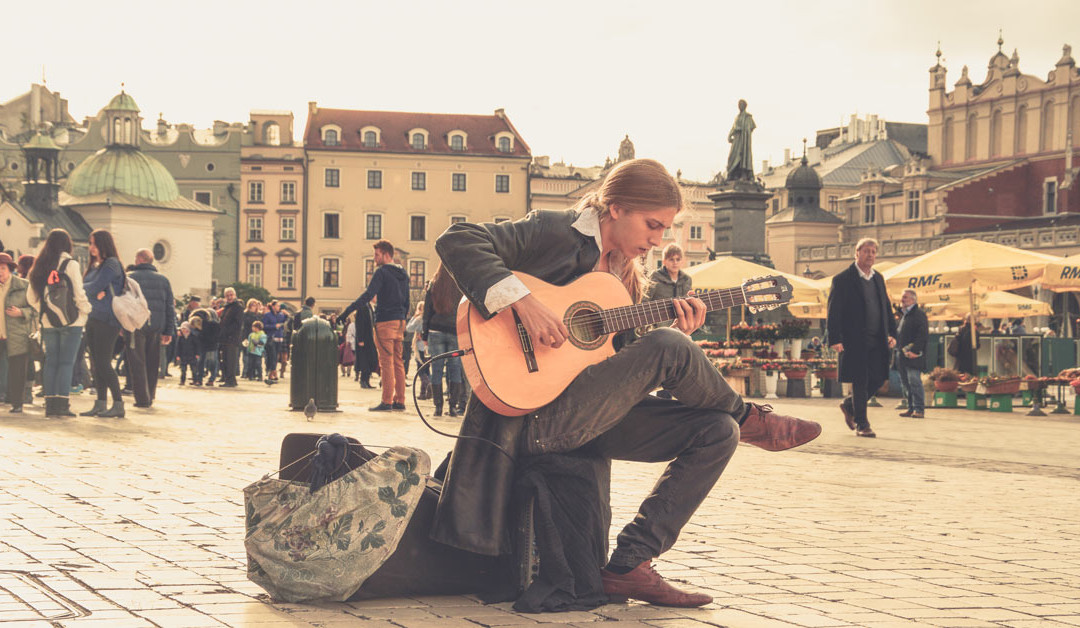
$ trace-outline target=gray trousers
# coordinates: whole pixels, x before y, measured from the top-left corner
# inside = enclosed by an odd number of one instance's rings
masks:
[[[583,447],[588,453],[613,459],[646,462],[670,462],[634,518],[618,536],[611,563],[631,568],[664,552],[674,544],[678,534],[714,486],[734,452],[739,441],[739,421],[747,407],[691,339],[674,328],[655,329],[606,360],[583,371],[559,397],[527,418],[523,445],[530,454],[565,452]],[[660,386],[670,391],[676,399],[664,400],[648,396]]]

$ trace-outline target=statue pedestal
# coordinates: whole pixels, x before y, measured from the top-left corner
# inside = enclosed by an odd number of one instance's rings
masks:
[[[765,242],[765,224],[768,200],[771,196],[756,181],[739,181],[723,182],[717,191],[708,195],[714,206],[714,244],[713,248],[718,256],[732,256],[768,266],[773,266],[766,251]]]

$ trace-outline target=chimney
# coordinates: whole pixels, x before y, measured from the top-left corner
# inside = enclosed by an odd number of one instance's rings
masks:
[[[785,148],[784,151],[784,163],[785,165],[790,163],[791,159],[791,149],[789,148]]]
[[[506,117],[504,108],[497,108],[494,112],[495,116],[501,119],[505,119],[505,117]]]
[[[157,133],[160,135],[165,135],[168,129],[168,125],[166,121],[159,115],[157,122]]]
[[[766,160],[762,160],[762,164],[761,168],[762,172],[765,172],[769,170],[769,160],[765,159]]]
[[[216,136],[223,135],[227,132],[228,125],[225,121],[215,120],[213,124],[213,134]]]
[[[308,105],[308,109],[309,117],[314,115],[318,113],[317,101],[309,101]]]

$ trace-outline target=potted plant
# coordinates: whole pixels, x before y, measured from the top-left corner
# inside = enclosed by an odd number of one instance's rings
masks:
[[[935,390],[941,392],[956,392],[960,384],[961,378],[960,374],[955,370],[942,367],[937,367],[930,373],[929,378],[934,384]]]
[[[795,360],[791,360],[782,365],[782,371],[787,379],[805,379],[808,371],[808,366],[803,362]]]

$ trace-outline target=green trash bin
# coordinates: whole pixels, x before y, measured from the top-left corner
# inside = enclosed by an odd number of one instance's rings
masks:
[[[292,340],[290,399],[290,407],[294,410],[303,410],[310,399],[314,399],[319,412],[336,411],[338,406],[337,391],[338,351],[337,337],[328,322],[318,317],[308,317],[298,330],[293,333]]]

